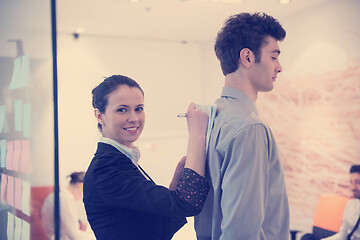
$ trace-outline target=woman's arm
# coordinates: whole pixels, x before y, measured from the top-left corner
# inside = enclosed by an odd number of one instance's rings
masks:
[[[186,159],[186,155],[185,157],[184,155],[177,165],[176,169],[171,182],[169,186],[169,190],[175,190],[177,186],[178,181],[179,181],[184,170],[185,163]]]
[[[194,103],[190,103],[187,112],[187,119],[189,136],[188,143],[187,154],[186,158],[185,167],[191,169],[203,177],[205,174],[205,168],[206,152],[205,148],[206,142],[206,135],[208,123],[208,118],[209,118],[207,114],[198,109]]]

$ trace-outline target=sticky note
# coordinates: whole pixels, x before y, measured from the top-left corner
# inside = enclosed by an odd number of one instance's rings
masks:
[[[8,170],[12,170],[13,162],[12,163],[13,157],[14,142],[12,141],[7,141],[6,144],[7,153],[6,156],[6,167]]]
[[[15,131],[22,131],[22,119],[23,107],[22,100],[20,99],[18,99],[14,101],[14,125]]]
[[[24,221],[22,223],[22,240],[30,240],[30,224],[28,222]]]
[[[29,55],[24,55],[19,57],[14,60],[14,66],[12,78],[9,87],[9,89],[16,89],[26,87],[28,84],[30,76],[30,72]]]
[[[7,238],[10,239],[14,239],[14,215],[12,213],[8,212],[8,216],[7,231]]]
[[[6,149],[6,141],[7,140],[4,139],[0,140],[0,168],[5,168],[6,166],[6,154],[7,156]]]
[[[1,193],[0,198],[1,202],[5,203],[6,202],[6,198],[7,182],[7,175],[3,174],[1,174],[1,188],[0,186]]]
[[[23,104],[23,135],[25,138],[29,138],[31,133],[30,131],[31,121],[31,104],[30,104],[26,103],[28,104]]]
[[[14,207],[14,178],[12,176],[8,176],[7,179],[7,189],[6,200],[9,205]]]
[[[5,110],[5,106],[4,105],[0,105],[0,133],[3,132],[3,128],[5,120],[6,114]]]
[[[22,187],[22,179],[18,178],[15,178],[15,188],[14,201],[14,205],[16,209],[21,210],[22,210],[22,192],[23,194]]]
[[[12,170],[17,171],[19,171],[19,166],[21,154],[22,149],[21,148],[21,140],[17,140],[13,141],[13,148],[12,165]]]
[[[22,140],[21,154],[20,165],[20,171],[26,173],[30,173],[31,171],[31,161],[30,144],[30,140],[26,139],[27,140]]]
[[[19,240],[21,239],[22,223],[22,219],[16,216],[15,215],[14,228],[14,238],[12,239],[19,239]]]
[[[30,193],[31,187],[30,182],[26,181],[23,181],[22,186],[22,212],[27,215],[30,216]]]

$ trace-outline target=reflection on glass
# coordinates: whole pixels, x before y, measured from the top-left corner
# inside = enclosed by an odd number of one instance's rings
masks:
[[[0,194],[0,239],[34,239],[39,240],[46,239],[42,229],[40,212],[44,199],[50,193],[43,189],[53,189],[54,180],[53,107],[52,64],[50,2],[38,0],[30,1],[20,0],[2,1],[0,9]]]

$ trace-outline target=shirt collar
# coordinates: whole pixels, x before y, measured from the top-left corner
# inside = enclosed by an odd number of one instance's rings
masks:
[[[231,87],[223,87],[221,96],[224,97],[228,97],[239,100],[242,104],[253,110],[257,114],[258,114],[255,103],[246,93],[238,89]]]
[[[140,156],[140,152],[138,148],[137,147],[131,148],[119,143],[116,141],[112,139],[104,137],[100,137],[99,143],[100,142],[105,143],[113,146],[114,147],[129,158],[134,164],[134,165],[138,166],[138,164]]]

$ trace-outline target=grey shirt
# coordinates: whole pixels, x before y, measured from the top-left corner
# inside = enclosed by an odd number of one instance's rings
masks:
[[[279,153],[273,136],[269,127],[259,118],[254,101],[243,92],[233,88],[223,87],[222,97],[216,101],[217,111],[210,137],[206,169],[206,176],[212,185],[202,212],[195,219],[195,228],[198,240],[237,240],[288,240],[290,235],[289,222],[289,209],[282,165],[279,158]]]

